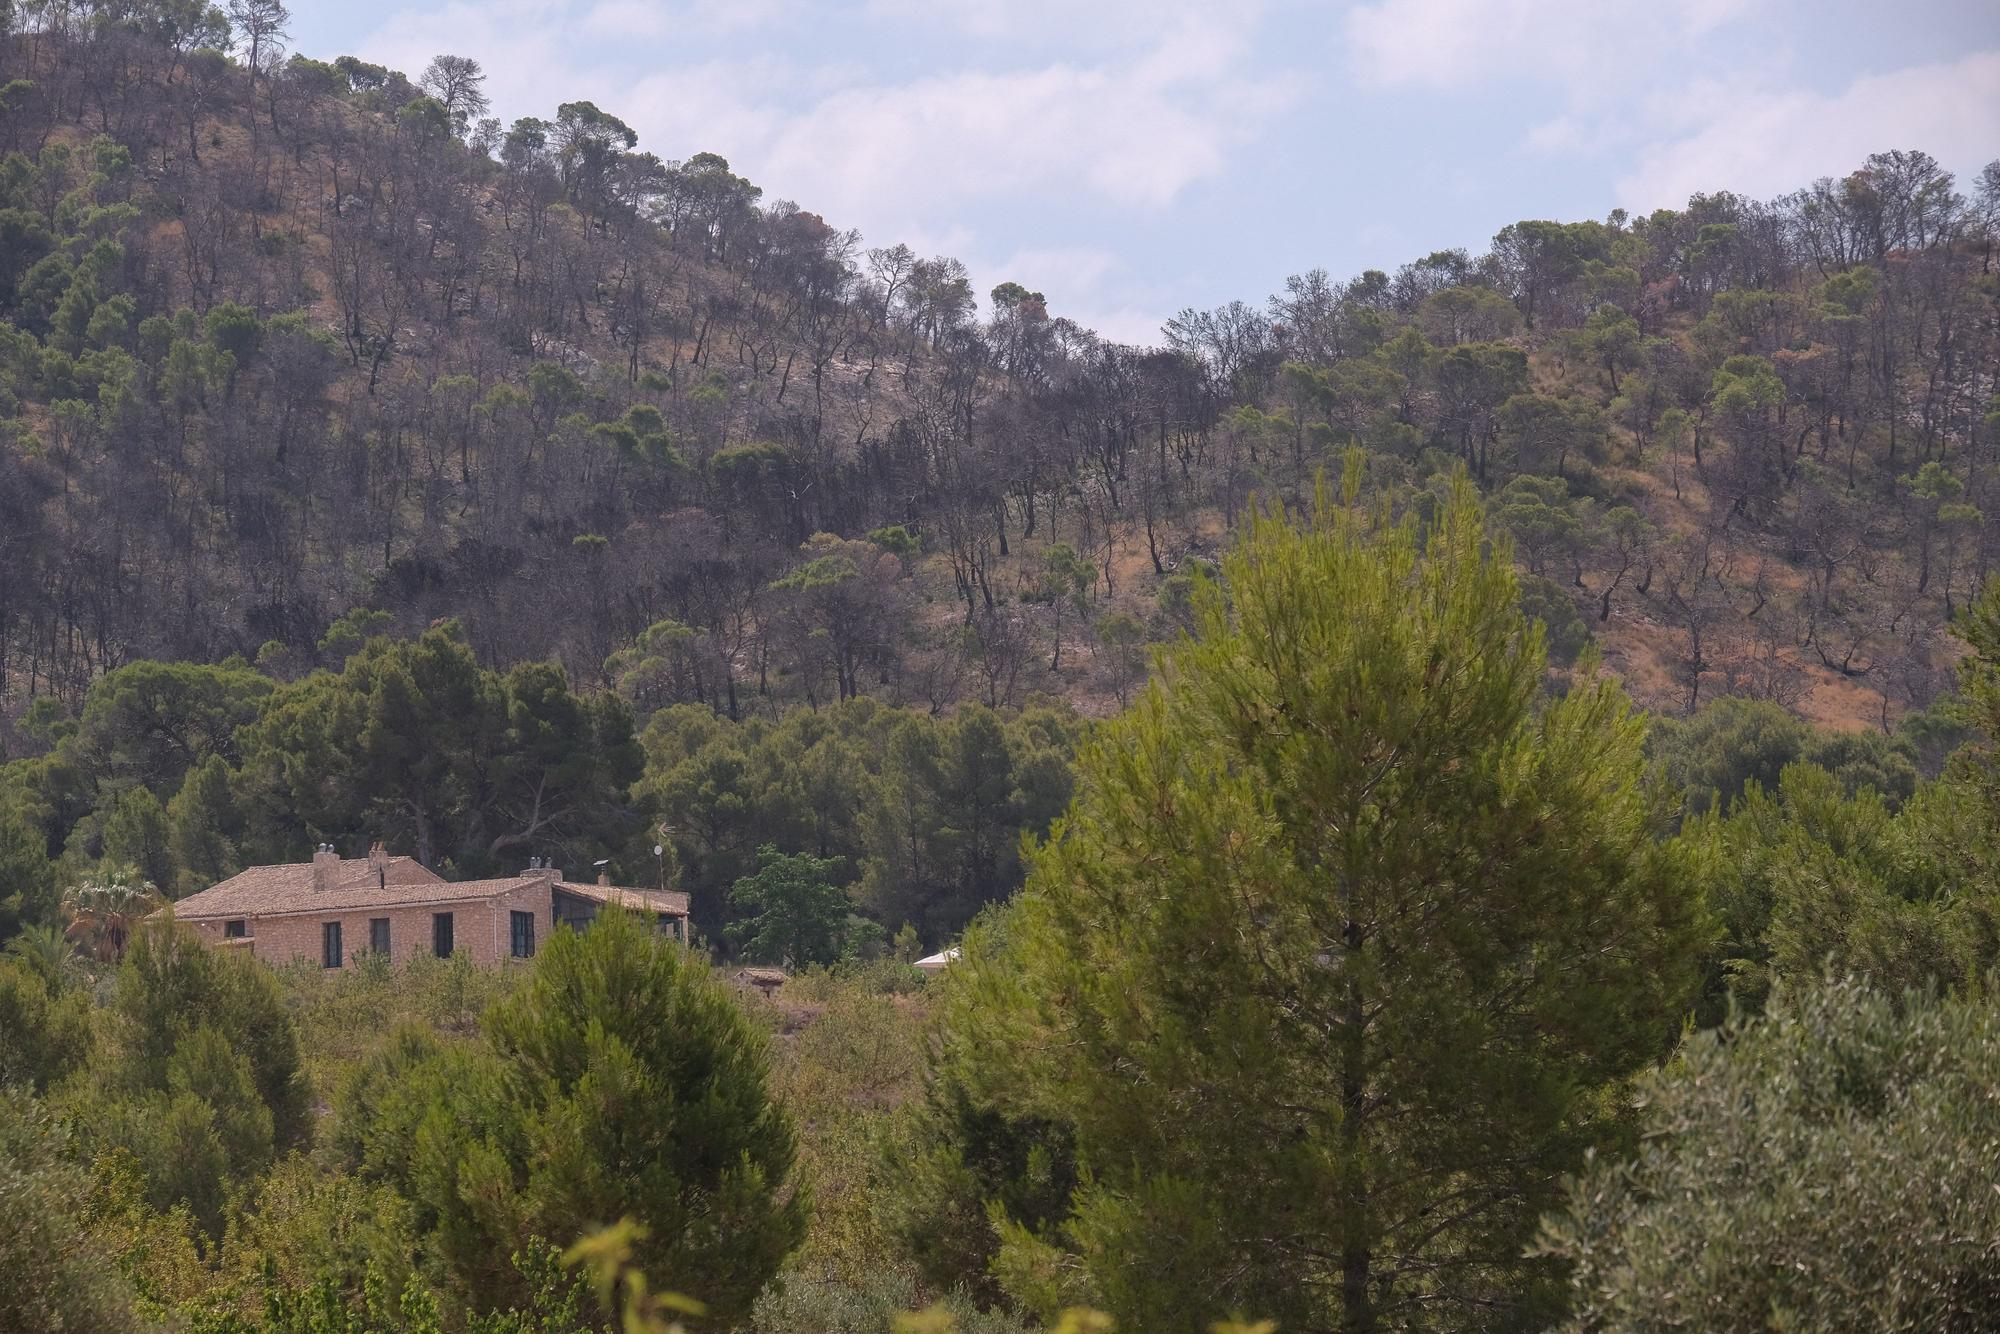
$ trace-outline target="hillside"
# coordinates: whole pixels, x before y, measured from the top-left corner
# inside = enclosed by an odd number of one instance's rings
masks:
[[[1889,150],[1772,202],[1712,193],[1643,217],[1513,222],[1486,244],[1172,317],[1152,347],[1102,339],[1017,282],[975,294],[966,269],[772,199],[697,144],[653,146],[589,100],[500,125],[472,59],[441,54],[420,74],[286,53],[282,0],[0,0],[0,1330],[188,1334],[1024,1334],[2000,1328],[2000,1045],[2000,161],[1960,183],[1919,150]],[[1354,51],[1368,30],[1430,60],[1443,8],[1285,7],[1270,39]],[[1697,46],[1676,13],[1642,35],[1667,66]],[[1999,50],[1971,62],[1951,107],[2000,70]],[[1040,153],[1061,130],[1048,117],[1006,147]]]
[[[203,35],[114,24],[6,41],[0,269],[0,704],[10,718],[44,695],[72,709],[93,679],[133,659],[250,659],[282,678],[338,662],[358,636],[456,619],[491,666],[554,657],[578,685],[614,685],[642,710],[691,701],[734,715],[869,693],[935,710],[1057,693],[1095,714],[1114,710],[1144,672],[1143,644],[1178,629],[1190,561],[1215,555],[1248,504],[1300,498],[1351,443],[1368,451],[1370,487],[1417,506],[1453,467],[1469,468],[1515,542],[1562,660],[1593,638],[1645,705],[1677,713],[1719,693],[1752,694],[1837,726],[1886,725],[1949,679],[1941,627],[1991,567],[2000,287],[1991,258],[2000,170],[1964,197],[1923,153],[1891,152],[1772,204],[1716,194],[1643,218],[1508,226],[1483,255],[1449,251],[1343,282],[1305,273],[1265,303],[1182,313],[1151,350],[1109,344],[1059,316],[1061,298],[1003,285],[980,320],[961,264],[863,240],[789,202],[768,202],[718,156],[656,157],[613,115],[581,100],[505,129],[477,118],[478,84],[427,84],[348,58],[252,70],[205,49]]]

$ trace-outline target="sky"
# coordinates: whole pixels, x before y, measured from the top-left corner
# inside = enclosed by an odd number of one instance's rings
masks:
[[[1683,205],[1690,193],[1728,189],[1765,199],[1856,168],[1871,151],[1920,147],[1965,181],[2000,154],[2000,0],[890,0],[293,0],[293,48],[321,60],[351,53],[417,75],[435,53],[466,55],[483,63],[496,115],[551,117],[559,102],[587,99],[634,126],[642,147],[670,160],[716,151],[774,200],[787,199],[877,244],[963,259],[981,292],[1009,279],[1046,294],[1051,310],[1123,342],[1152,343],[1175,310],[1265,299],[1290,275],[1322,266],[1339,279],[1457,245],[1478,253],[1502,225],[1527,217],[1573,220]]]

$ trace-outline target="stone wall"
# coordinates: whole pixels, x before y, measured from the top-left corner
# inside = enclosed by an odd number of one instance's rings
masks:
[[[446,910],[453,914],[454,954],[463,954],[478,963],[489,964],[511,959],[511,912],[524,911],[534,914],[536,949],[543,947],[554,930],[551,888],[546,881],[534,880],[486,899],[465,899],[441,904],[349,909],[322,914],[301,912],[245,918],[249,947],[256,956],[275,966],[299,957],[316,962],[322,959],[323,924],[329,921],[341,922],[344,966],[370,947],[370,919],[387,917],[390,922],[392,959],[398,963],[433,952],[433,913]],[[190,923],[207,943],[224,944],[225,923],[219,919]]]

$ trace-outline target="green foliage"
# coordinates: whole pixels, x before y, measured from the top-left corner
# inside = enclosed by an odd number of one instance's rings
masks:
[[[382,837],[400,842],[427,866],[454,865],[463,872],[499,871],[508,850],[543,848],[575,858],[624,841],[636,825],[625,790],[638,775],[641,760],[629,711],[615,695],[575,695],[557,667],[543,663],[523,664],[504,676],[481,668],[455,627],[447,624],[413,641],[370,640],[336,673],[318,673],[282,688],[243,736],[243,795],[251,843],[274,860],[295,852],[300,829],[320,839],[358,843]]]
[[[0,942],[7,941],[29,926],[54,922],[59,898],[56,869],[49,859],[43,839],[5,806],[0,804]]]
[[[102,1133],[107,1144],[129,1148],[142,1166],[156,1208],[184,1201],[212,1234],[220,1234],[223,1206],[231,1187],[269,1163],[273,1151],[302,1144],[309,1130],[309,1091],[303,1078],[296,1030],[274,977],[245,953],[209,950],[169,921],[137,931],[116,980],[110,1015],[112,1059],[100,1073],[108,1101]]]
[[[100,962],[116,962],[125,956],[126,946],[135,928],[162,905],[156,887],[141,876],[136,868],[106,863],[89,879],[70,887],[64,895],[63,908],[68,936],[87,947],[92,956]]]
[[[839,867],[838,859],[824,859],[805,854],[783,854],[768,842],[758,849],[758,871],[735,882],[730,892],[730,903],[745,916],[729,926],[729,936],[745,960],[798,966],[833,963],[847,953],[848,899],[835,882]]]
[[[1048,606],[1051,610],[1054,647],[1050,670],[1060,670],[1063,641],[1063,619],[1065,610],[1073,608],[1078,618],[1086,617],[1092,591],[1097,579],[1097,571],[1090,559],[1080,554],[1068,542],[1054,542],[1045,550],[1036,578],[1023,591],[1023,599]]]
[[[1574,1309],[1566,1328],[1584,1330],[1750,1329],[1922,1331],[1991,1328],[2000,1317],[1990,1258],[2000,1242],[2000,1193],[1987,1187],[2000,1173],[2000,1107],[1989,1094],[2000,1078],[2000,1015],[1987,1000],[1896,999],[1857,982],[1785,988],[1762,1019],[1735,1018],[1721,1030],[1693,1035],[1670,1067],[1644,1081],[1645,1135],[1633,1160],[1597,1163],[1569,1189],[1566,1211],[1545,1224],[1540,1250],[1573,1267]]]
[[[171,1090],[177,1077],[192,1081],[208,1060],[206,1031],[226,1035],[226,1048],[242,1058],[256,1098],[270,1118],[272,1144],[285,1149],[305,1141],[310,1113],[310,1093],[300,1071],[298,1032],[271,971],[242,952],[210,950],[172,922],[153,922],[135,934],[112,993],[112,1041],[119,1055],[111,1082],[125,1090]]]
[[[400,1257],[388,1263],[371,1259],[350,1279],[345,1270],[325,1270],[295,1281],[268,1255],[255,1283],[263,1298],[259,1319],[251,1323],[232,1310],[198,1313],[189,1321],[190,1334],[366,1334],[444,1334],[447,1329],[473,1334],[599,1334],[608,1327],[598,1319],[587,1276],[570,1267],[569,1257],[538,1240],[511,1258],[510,1269],[529,1296],[522,1306],[471,1314],[452,1308],[421,1278],[396,1281],[390,1276],[401,1267]],[[620,1324],[626,1334],[677,1334],[677,1327]],[[452,1309],[450,1324],[440,1312]]]
[[[184,1206],[210,1238],[221,1238],[231,1191],[269,1166],[272,1155],[272,1120],[269,1108],[259,1099],[247,1058],[231,1048],[229,1040],[211,1026],[201,1025],[178,1041],[165,1062],[164,1083],[112,1101],[99,1108],[91,1130],[103,1145],[130,1153],[145,1174],[147,1205],[160,1212]]]
[[[398,110],[396,118],[399,127],[421,140],[442,138],[452,132],[451,116],[442,103],[430,96],[419,96],[406,103]]]
[[[1495,421],[1502,440],[1511,452],[1510,464],[1522,473],[1554,474],[1556,481],[1567,475],[1573,462],[1587,464],[1602,460],[1606,429],[1603,412],[1595,403],[1583,397],[1555,398],[1533,393],[1517,393],[1502,403]]]
[[[1193,630],[1195,622],[1195,609],[1202,582],[1215,576],[1215,568],[1199,560],[1190,562],[1188,568],[1176,570],[1161,581],[1157,595],[1160,618],[1165,626],[1176,632]]]
[[[129,1289],[89,1244],[85,1224],[90,1206],[90,1180],[71,1158],[68,1134],[57,1121],[23,1092],[0,1086],[0,1327],[29,1334],[102,1334],[144,1328],[133,1313]]]
[[[1552,580],[1529,574],[1520,578],[1520,605],[1523,615],[1542,626],[1549,660],[1556,668],[1569,669],[1593,642],[1590,627],[1577,610],[1574,598],[1562,587]]]
[[[1067,1124],[1034,1115],[1010,1115],[976,1099],[954,1062],[934,1072],[927,1081],[922,1102],[911,1108],[882,1140],[880,1171],[887,1185],[875,1202],[880,1228],[893,1237],[925,1282],[937,1289],[962,1288],[986,1305],[1004,1301],[1007,1295],[993,1271],[1006,1234],[1057,1238],[1079,1181],[1074,1132]]]
[[[1427,298],[1418,315],[1418,321],[1433,344],[1449,347],[1467,342],[1490,341],[1515,332],[1521,324],[1520,312],[1511,300],[1489,287],[1457,285],[1438,291]]]
[[[1099,617],[1094,628],[1097,639],[1105,651],[1114,691],[1121,707],[1126,703],[1133,688],[1143,680],[1146,674],[1148,633],[1145,624],[1129,613],[1113,611]]]
[[[21,1087],[39,1094],[81,1068],[93,1045],[89,1001],[80,991],[68,989],[45,973],[44,968],[17,956],[0,961],[0,1088]]]
[[[1652,737],[1652,748],[1669,788],[1684,795],[1688,811],[1698,814],[1713,807],[1725,810],[1738,801],[1751,783],[1775,789],[1782,769],[1798,760],[1805,740],[1805,726],[1778,704],[1739,697],[1726,697],[1713,701],[1687,721],[1657,720]]]
[[[891,1272],[877,1272],[858,1282],[845,1284],[801,1276],[786,1278],[766,1292],[755,1309],[750,1328],[756,1334],[881,1334],[884,1330],[947,1329],[956,1334],[1031,1334],[1037,1327],[1024,1318],[1005,1311],[982,1311],[968,1295],[956,1292],[927,1308],[922,1326],[903,1319],[925,1303],[919,1286],[909,1277]]]
[[[1828,967],[1866,980],[1891,995],[1908,988],[1971,984],[2000,963],[2000,896],[1995,893],[2000,844],[1973,790],[1957,782],[1932,783],[1919,790],[1899,811],[1871,788],[1849,793],[1839,777],[1813,764],[1788,766],[1770,794],[1754,783],[1726,819],[1710,818],[1690,826],[1690,840],[1702,847],[1702,877],[1726,930],[1698,1017],[1703,1023],[1718,1023],[1731,999],[1753,1014],[1775,979],[1812,980]]]
[[[637,918],[610,910],[583,935],[559,930],[544,947],[522,989],[489,1012],[486,1045],[441,1050],[428,1036],[406,1031],[362,1067],[343,1094],[336,1143],[366,1178],[385,1180],[413,1203],[428,1243],[450,1269],[458,1295],[481,1310],[494,1310],[530,1295],[503,1260],[535,1237],[579,1237],[606,1218],[630,1217],[647,1230],[632,1252],[641,1270],[676,1289],[699,1293],[719,1320],[742,1316],[802,1234],[807,1204],[789,1182],[796,1147],[790,1122],[767,1093],[767,1044],[703,964]]]
[[[604,663],[604,671],[621,697],[627,699],[642,715],[670,705],[721,703],[727,699],[727,664],[712,637],[674,619],[654,622],[627,647],[614,652]]]
[[[1069,799],[1070,780],[1063,754],[1068,742],[1061,728],[1047,741],[1025,726],[1011,737],[998,715],[974,706],[943,726],[908,719],[891,735],[880,799],[863,808],[859,818],[867,860],[858,894],[880,920],[921,922],[927,938],[943,943],[984,906],[1001,900],[1019,881],[1018,845],[1022,830],[1043,830]]]
[[[1802,761],[1832,772],[1848,794],[1872,789],[1893,808],[1916,790],[1918,776],[1908,743],[1876,733],[1815,730],[1773,702],[1726,695],[1709,703],[1687,720],[1657,719],[1650,745],[1667,785],[1685,798],[1686,809],[1695,815],[1713,808],[1727,812],[1754,784],[1774,790],[1785,767]]]
[[[1620,1139],[1619,1081],[1667,1051],[1690,988],[1703,919],[1642,795],[1641,726],[1615,685],[1596,681],[1537,711],[1543,646],[1519,613],[1511,565],[1487,545],[1469,485],[1456,483],[1429,536],[1351,507],[1358,478],[1351,464],[1346,505],[1324,495],[1306,526],[1262,515],[1226,565],[1233,602],[1205,598],[1200,638],[1172,654],[1164,678],[1083,753],[1079,802],[1050,837],[1000,943],[976,930],[946,980],[945,1039],[984,1106],[1073,1128],[1080,1179],[1057,1235],[1002,1217],[995,1273],[1045,1315],[1083,1298],[1144,1329],[1187,1328],[1245,1309],[1297,1326],[1378,1327],[1419,1311],[1447,1325],[1543,1320],[1555,1310],[1554,1270],[1519,1256],[1559,1172]]]
[[[1606,305],[1593,313],[1587,323],[1581,343],[1584,352],[1604,366],[1612,393],[1619,391],[1619,372],[1639,368],[1644,362],[1644,339],[1638,322],[1618,306]]]
[[[214,755],[232,763],[239,757],[234,740],[238,729],[258,717],[275,683],[236,658],[214,667],[190,663],[137,662],[107,674],[94,684],[85,700],[74,747],[99,783],[115,792],[132,785],[144,785],[164,800],[178,789],[188,771]]]
[[[1784,386],[1767,360],[1753,356],[1736,356],[1728,359],[1716,372],[1712,382],[1710,405],[1717,413],[1743,420],[1754,419],[1774,410],[1784,399]]]
[[[639,1252],[709,1244],[699,1220],[613,1217],[631,1198],[657,1212],[650,1121],[711,1125],[656,1089],[695,1078],[618,1017],[563,1026],[583,1071],[521,1073],[480,1019],[528,978],[459,960],[284,970],[276,1004],[191,960],[110,974],[140,918],[244,865],[383,838],[452,876],[511,871],[529,854],[690,890],[706,937],[752,954],[854,956],[749,1004],[779,1032],[775,1094],[795,1115],[810,1236],[749,1319],[773,1327],[889,1326],[895,1308],[953,1294],[900,1329],[979,1328],[970,1302],[1108,1300],[1145,1325],[1187,1291],[1316,1323],[1501,1324],[1538,1318],[1548,1266],[1517,1264],[1521,1222],[1582,1144],[1613,1146],[1632,1055],[1697,961],[1708,969],[1702,1024],[1832,960],[1879,986],[1974,986],[1998,956],[2000,591],[1967,616],[1966,695],[1878,732],[1819,732],[1738,702],[1659,732],[1659,767],[1688,794],[1685,839],[1648,854],[1715,898],[1728,939],[1675,953],[1621,767],[1619,708],[1591,689],[1586,603],[1615,662],[1688,643],[1680,680],[1785,695],[1803,652],[1880,694],[1882,723],[1935,687],[1935,636],[1986,553],[1978,462],[2000,422],[1965,400],[1990,375],[1994,172],[1964,193],[1922,153],[1892,153],[1768,207],[1722,193],[1635,220],[1514,223],[1480,256],[1452,250],[1346,282],[1302,274],[1274,302],[1177,315],[1161,350],[1124,352],[1050,316],[1045,294],[1003,283],[983,324],[956,261],[872,251],[702,154],[664,163],[591,102],[467,134],[477,66],[446,56],[425,85],[357,59],[233,65],[217,8],[147,3],[33,7],[32,80],[2,81],[0,204],[0,696],[10,702],[0,800],[0,1077],[42,1091],[96,1157],[74,1248],[129,1276],[143,1313],[189,1329],[561,1331],[672,1319]],[[1426,533],[1450,529],[1449,460],[1470,466],[1527,571],[1507,599],[1424,602],[1428,573],[1395,585],[1412,626],[1382,630],[1389,596],[1258,538],[1225,581],[1195,574],[1248,493],[1291,500],[1345,442],[1369,450],[1368,483]],[[1241,661],[1185,650],[1163,696],[1117,729],[1021,923],[1022,848],[1069,802],[1078,719],[1049,707],[987,714],[1027,680],[1125,706],[1156,638],[1227,625]],[[1018,990],[959,1002],[920,1100],[917,1018],[942,991],[906,964],[985,915],[967,965],[1058,937]],[[1382,1273],[1381,1307],[1313,1303],[1360,1236]],[[319,1160],[272,1069],[345,1094]],[[1341,984],[1365,991],[1363,1124],[1347,1117]],[[1089,633],[1089,672],[1022,677],[1026,664]],[[1372,762],[1387,772],[1353,821],[1325,795]],[[601,1308],[559,1255],[579,1234],[615,1305]],[[1351,943],[1327,907],[1367,902],[1386,907]],[[1454,1170],[1485,1214],[1439,1206],[1431,1184]],[[1358,880],[1346,855],[1356,824],[1381,845]],[[1519,1000],[1487,1024],[1451,991]],[[243,0],[237,16],[268,33],[278,0]],[[1444,1224],[1427,1252],[1394,1212]],[[318,180],[368,212],[316,205]]]
[[[393,618],[388,613],[370,608],[352,608],[334,621],[318,641],[317,646],[320,653],[336,661],[342,660],[369,639],[387,633]]]
[[[1990,811],[2000,816],[2000,767],[1993,762],[2000,744],[2000,577],[1993,578],[1952,630],[1971,652],[1959,662],[1962,720],[1976,732],[1978,743],[1963,750],[1955,767],[1982,795]]]
[[[51,993],[60,994],[78,983],[82,974],[82,957],[64,931],[52,924],[30,926],[8,941],[3,951],[4,957],[36,976]]]
[[[325,1280],[334,1293],[350,1298],[362,1293],[364,1310],[377,1291],[391,1298],[423,1286],[422,1277],[412,1262],[417,1253],[415,1222],[410,1205],[387,1186],[328,1171],[325,1164],[303,1154],[288,1154],[257,1180],[243,1207],[233,1218],[216,1266],[224,1274],[252,1274],[267,1294],[303,1290]],[[369,1324],[370,1330],[399,1327],[391,1321]]]
[[[256,357],[262,345],[265,330],[254,309],[232,302],[225,302],[210,309],[204,319],[204,329],[208,342],[218,350],[228,353],[239,367],[248,363]]]
[[[172,884],[176,898],[214,885],[242,868],[238,851],[245,829],[231,786],[230,773],[221,756],[212,756],[190,772],[166,809],[169,857],[177,875]]]
[[[906,614],[900,564],[872,545],[819,532],[800,547],[796,566],[769,586],[778,597],[773,620],[779,639],[810,703],[822,698],[825,676],[832,674],[836,698],[847,699],[860,694],[864,668],[882,668],[891,658],[899,626]]]
[[[897,975],[881,966],[812,971],[788,982],[776,1000],[787,1014],[787,1027],[804,1022],[776,1048],[773,1090],[800,1128],[798,1176],[810,1199],[811,1214],[804,1244],[787,1266],[786,1273],[865,1287],[899,1251],[874,1206],[902,1165],[891,1165],[877,1153],[886,1118],[920,1088],[926,1056],[921,999],[902,992]]]
[[[885,930],[911,922],[923,939],[944,944],[985,904],[1003,899],[1020,883],[1020,833],[1042,831],[1070,796],[1068,757],[1079,725],[1073,716],[1043,707],[1008,718],[973,706],[946,720],[860,698],[819,710],[795,709],[774,724],[756,720],[734,725],[703,708],[680,706],[656,712],[642,740],[649,759],[637,796],[656,811],[682,885],[693,893],[695,917],[714,938],[726,938],[728,892],[738,879],[754,873],[760,845],[840,860],[843,873],[854,875],[853,898]]]
[[[1866,790],[1879,794],[1892,810],[1911,797],[1920,783],[1911,742],[1902,736],[1890,737],[1878,731],[1838,731],[1815,729],[1808,734],[1802,750],[1802,760],[1830,772],[1849,795]]]
[[[1554,559],[1571,566],[1587,539],[1591,516],[1589,502],[1573,500],[1566,483],[1559,477],[1517,476],[1496,493],[1491,504],[1492,518],[1512,536],[1531,574],[1545,575]]]
[[[110,863],[134,868],[145,882],[158,886],[172,886],[176,879],[176,869],[170,845],[170,829],[167,813],[150,789],[141,786],[130,789],[121,796],[104,821],[102,839],[104,859]]]
[[[1482,481],[1488,477],[1492,463],[1492,452],[1499,436],[1500,408],[1528,386],[1528,370],[1525,352],[1502,343],[1469,343],[1449,349],[1439,358],[1435,374],[1445,429],[1459,454]]]
[[[899,524],[886,526],[872,530],[868,534],[868,540],[879,546],[885,551],[906,562],[922,548],[918,537],[905,526]]]

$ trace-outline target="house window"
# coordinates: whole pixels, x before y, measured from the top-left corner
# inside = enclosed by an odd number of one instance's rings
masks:
[[[337,921],[323,922],[323,967],[330,969],[341,967],[343,958],[342,939],[342,924]]]
[[[230,919],[225,921],[224,928],[224,937],[231,939],[247,938],[247,926],[246,919]]]
[[[382,917],[370,919],[370,948],[372,952],[387,956],[391,951],[391,940],[390,919]]]
[[[448,912],[433,913],[433,951],[437,958],[449,958],[453,951],[453,914]]]
[[[531,912],[514,910],[511,914],[511,935],[512,955],[516,958],[531,958],[535,949],[535,915]]]

